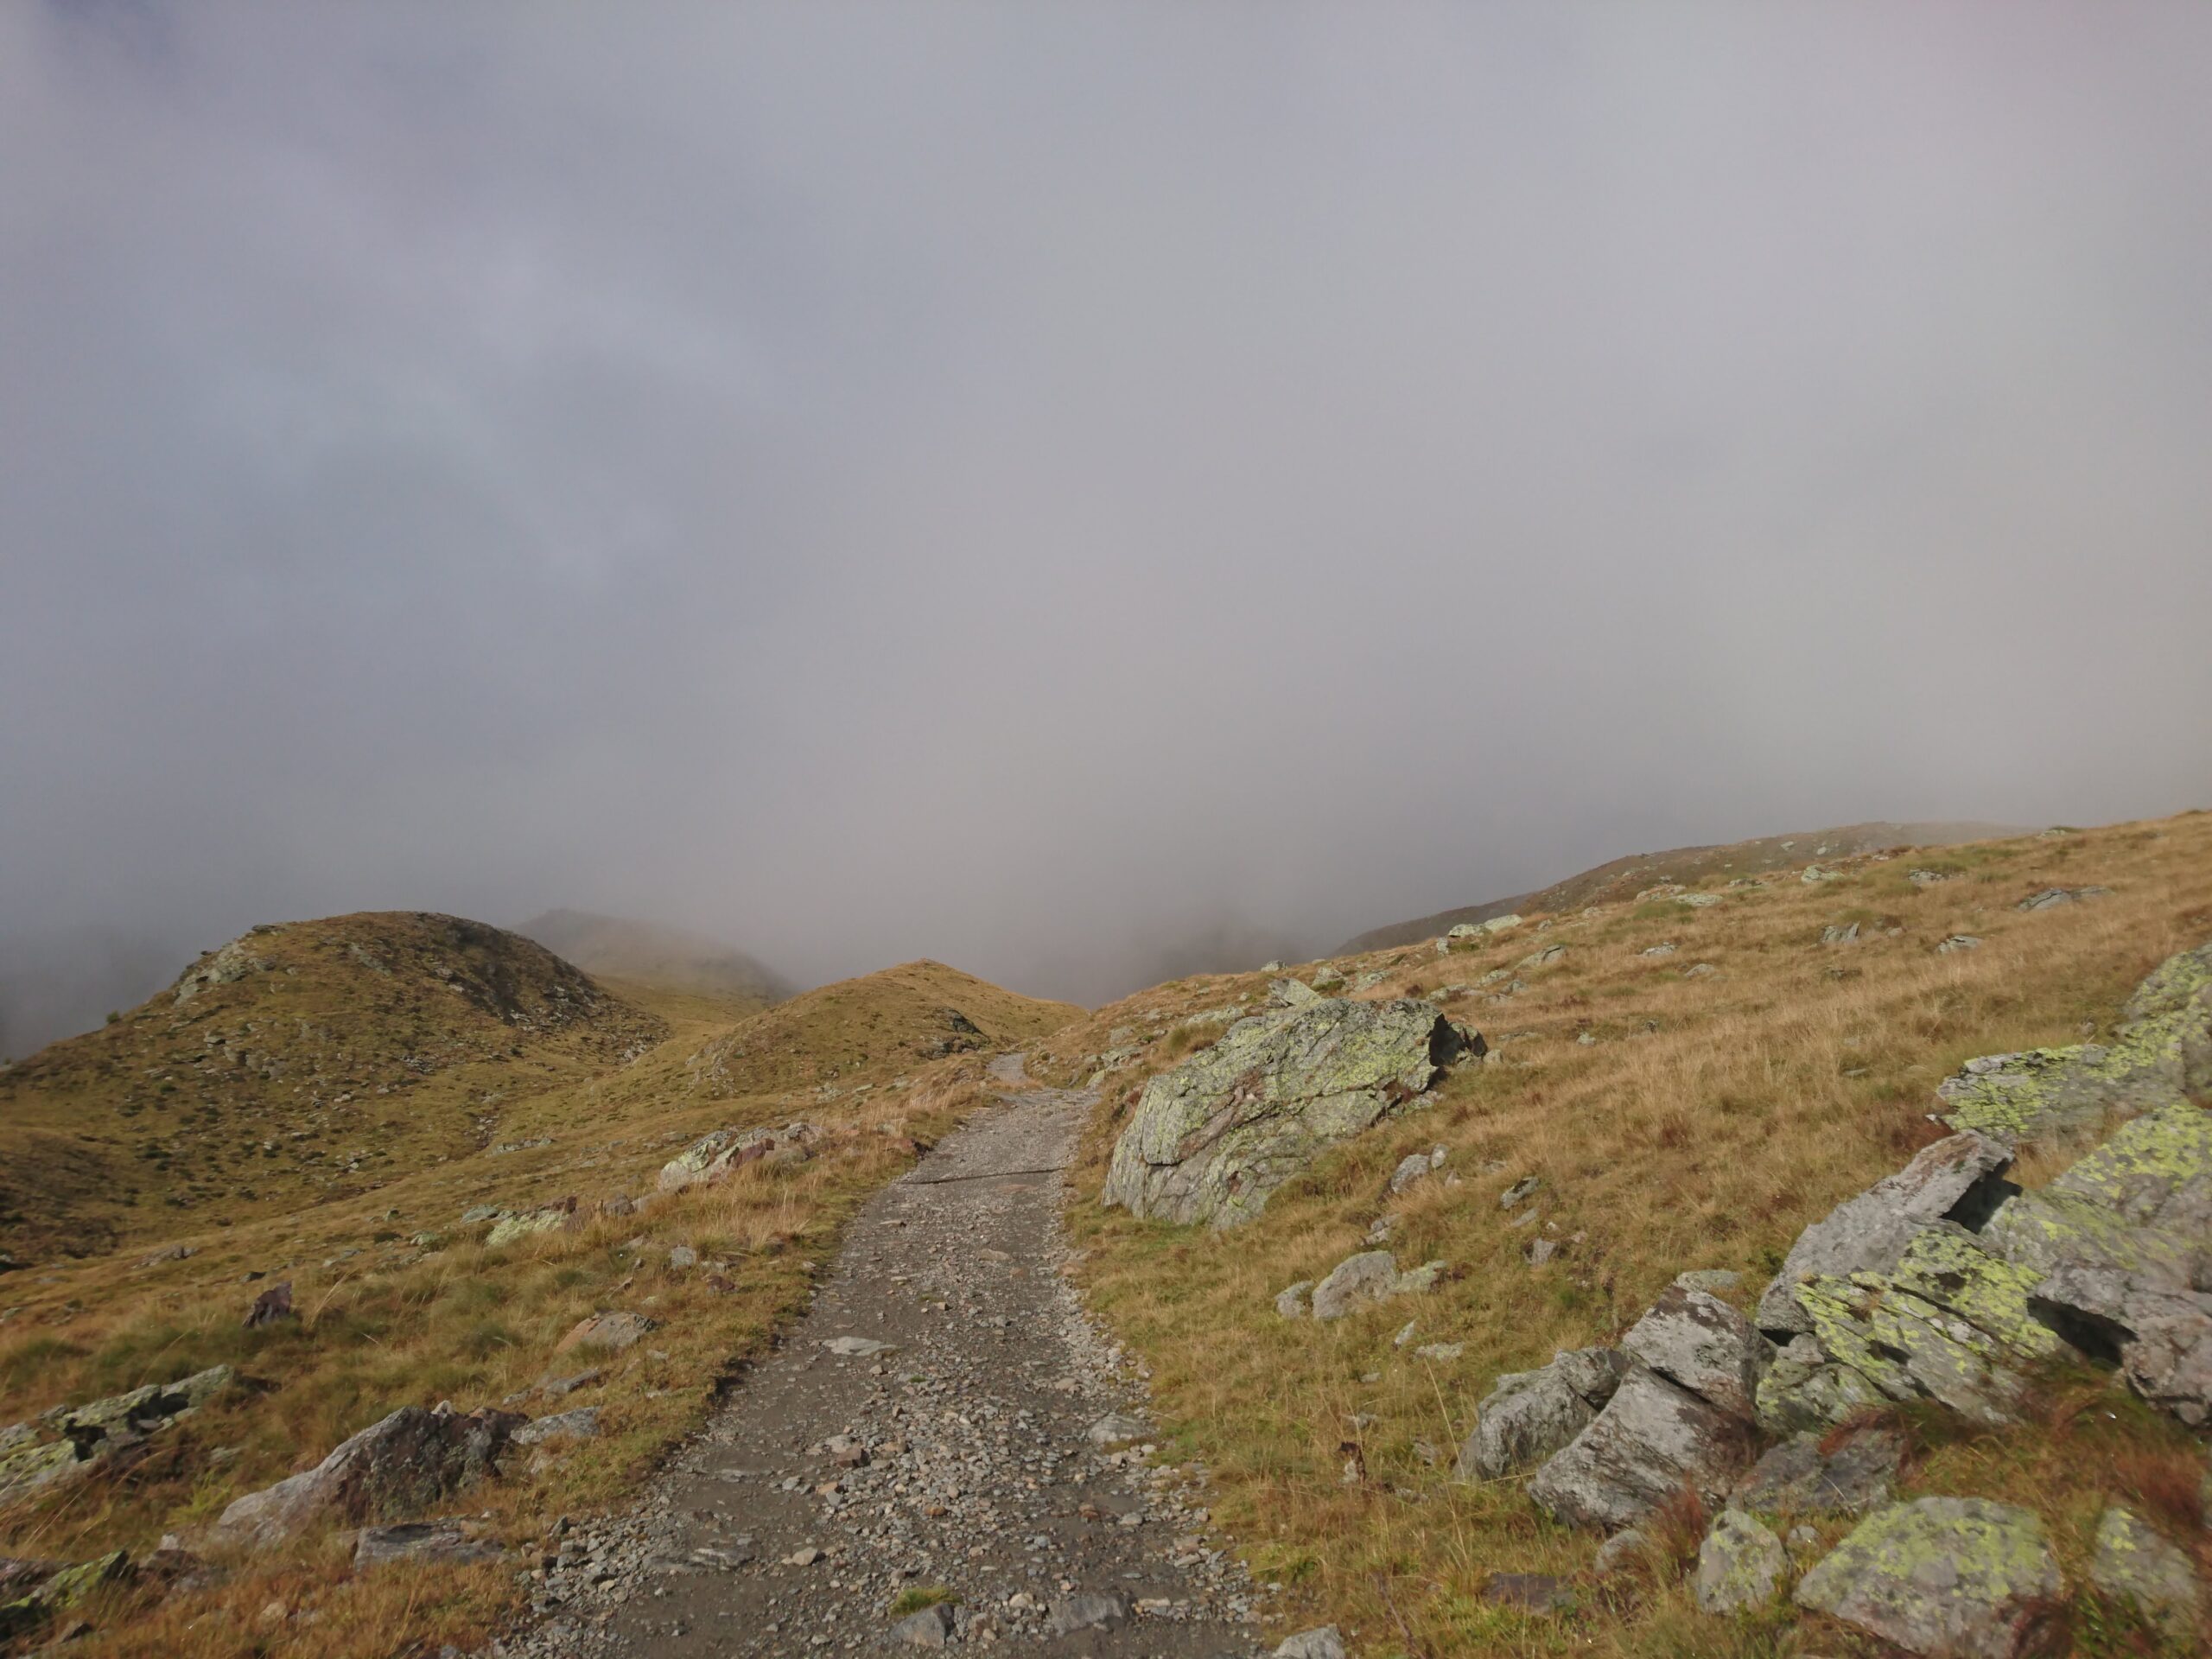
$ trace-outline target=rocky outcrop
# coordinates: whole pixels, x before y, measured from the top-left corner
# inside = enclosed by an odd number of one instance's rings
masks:
[[[1736,1507],[1758,1514],[1789,1516],[1860,1514],[1887,1503],[1897,1478],[1904,1450],[1904,1438],[1894,1429],[1866,1426],[1833,1440],[1808,1433],[1797,1434],[1770,1447],[1737,1484],[1730,1499]]]
[[[1630,1367],[1607,1404],[1572,1441],[1549,1459],[1529,1484],[1530,1497],[1560,1521],[1611,1531],[1634,1523],[1688,1487],[1714,1506],[1752,1453],[1751,1398],[1770,1346],[1741,1314],[1708,1293],[1672,1286],[1622,1341]]]
[[[1433,1004],[1403,999],[1377,1003],[1319,997],[1300,1007],[1266,1012],[1232,1024],[1212,1046],[1147,1083],[1130,1122],[1116,1146],[1101,1201],[1167,1221],[1230,1226],[1256,1216],[1274,1192],[1330,1147],[1360,1133],[1431,1088],[1448,1065],[1486,1051],[1483,1039],[1452,1024]]]
[[[580,1230],[583,1223],[577,1198],[572,1197],[527,1211],[499,1214],[485,1240],[486,1247],[496,1248],[536,1236]]]
[[[2109,1116],[2139,1116],[2212,1091],[2212,944],[2170,958],[2146,977],[2123,1011],[2123,1023],[2109,1042],[2080,1044],[1979,1058],[1938,1087],[1953,1126],[2028,1139],[2102,1124]]]
[[[2063,1650],[2064,1637],[2057,1599],[2063,1586],[2059,1567],[2037,1516],[2015,1506],[1973,1498],[1929,1497],[1884,1509],[1864,1522],[1803,1578],[1795,1593],[1797,1603],[1858,1627],[1911,1654],[1959,1659],[2021,1659],[2022,1656]]]
[[[1548,1458],[1570,1443],[1611,1399],[1630,1364],[1626,1356],[1616,1349],[1591,1348],[1558,1352],[1548,1364],[1533,1371],[1500,1376],[1478,1408],[1476,1427],[1460,1448],[1454,1467],[1454,1478],[1466,1482],[1495,1479]]]
[[[492,1473],[510,1438],[527,1421],[518,1414],[488,1408],[461,1414],[442,1406],[434,1410],[404,1406],[342,1443],[314,1468],[232,1502],[213,1529],[215,1542],[230,1547],[264,1548],[283,1541],[327,1519],[356,1523],[404,1519]]]
[[[727,1128],[712,1132],[664,1166],[658,1179],[662,1192],[676,1192],[694,1185],[710,1185],[722,1180],[736,1170],[756,1161],[803,1162],[810,1156],[812,1145],[825,1133],[818,1125],[796,1121],[779,1128]]]
[[[34,1421],[0,1429],[0,1502],[13,1502],[41,1489],[84,1475],[97,1464],[129,1454],[147,1440],[236,1384],[236,1373],[228,1365],[219,1365],[165,1384],[149,1385],[80,1406],[64,1407]]]
[[[1801,1234],[1758,1306],[1757,1323],[1777,1335],[1810,1331],[1814,1322],[1796,1295],[1799,1282],[1815,1274],[1836,1275],[1890,1270],[1917,1234],[1948,1218],[1964,1217],[1980,1221],[2012,1190],[2001,1183],[2013,1157],[2007,1145],[1970,1131],[1954,1135],[1924,1148],[1903,1169],[1842,1205]]]

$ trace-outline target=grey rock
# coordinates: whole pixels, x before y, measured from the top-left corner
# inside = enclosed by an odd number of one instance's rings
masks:
[[[1518,1179],[1502,1192],[1499,1199],[1500,1208],[1510,1210],[1537,1191],[1541,1185],[1541,1178],[1531,1173]]]
[[[1269,1000],[1275,1007],[1293,1008],[1303,1007],[1321,1000],[1320,993],[1298,980],[1285,978],[1272,982],[1269,987]]]
[[[1824,927],[1820,942],[1824,945],[1834,946],[1855,944],[1859,938],[1859,924],[1853,922],[1847,925],[1838,925]]]
[[[2042,890],[2018,903],[2016,908],[2024,912],[2041,911],[2106,895],[2109,890],[2099,885],[2074,889],[2051,887]]]
[[[1486,1601],[1533,1613],[1548,1613],[1560,1610],[1571,1602],[1571,1592],[1564,1580],[1548,1574],[1511,1573],[1492,1573],[1486,1580],[1482,1594]]]
[[[1389,1180],[1389,1190],[1392,1194],[1401,1193],[1428,1176],[1433,1170],[1429,1157],[1427,1154],[1414,1153],[1401,1160]]]
[[[897,1345],[876,1339],[853,1335],[846,1335],[825,1340],[820,1345],[830,1353],[841,1357],[869,1358],[896,1352]]]
[[[2062,1644],[2061,1571],[2036,1515],[2015,1506],[1976,1498],[1928,1497],[1881,1510],[1864,1521],[1800,1581],[1794,1598],[1799,1605],[1850,1624],[1913,1654],[1968,1659],[2015,1659]]]
[[[1109,1413],[1095,1421],[1086,1431],[1086,1437],[1092,1445],[1103,1448],[1144,1440],[1151,1437],[1153,1432],[1149,1425],[1133,1416],[1118,1413]]]
[[[390,1520],[427,1507],[491,1473],[513,1432],[525,1421],[514,1414],[486,1409],[465,1414],[405,1406],[348,1439],[312,1469],[232,1502],[213,1529],[219,1541],[259,1549],[289,1540],[326,1515],[356,1522]]]
[[[503,1553],[495,1543],[470,1538],[455,1522],[402,1523],[364,1528],[357,1536],[353,1566],[359,1571],[397,1562],[435,1562],[443,1564],[469,1564],[499,1560]]]
[[[1559,1352],[1549,1364],[1533,1371],[1500,1376],[1478,1407],[1475,1428],[1460,1449],[1454,1468],[1455,1479],[1471,1482],[1499,1478],[1550,1456],[1571,1442],[1611,1399],[1628,1368],[1627,1357],[1618,1350],[1593,1348]]]
[[[1300,1319],[1307,1316],[1306,1298],[1313,1288],[1314,1281],[1300,1281],[1279,1292],[1274,1298],[1274,1307],[1279,1316],[1287,1319]]]
[[[1325,1625],[1298,1632],[1288,1637],[1274,1649],[1274,1659],[1346,1659],[1346,1652],[1338,1626]]]
[[[537,1418],[516,1427],[511,1437],[513,1443],[524,1446],[535,1446],[560,1440],[597,1438],[601,1432],[599,1407],[592,1406]]]
[[[1524,1249],[1524,1257],[1532,1267],[1540,1267],[1548,1263],[1560,1252],[1561,1246],[1558,1241],[1545,1237],[1531,1239]]]
[[[1622,1571],[1649,1548],[1651,1540],[1640,1528],[1630,1527],[1613,1534],[1596,1550],[1591,1570],[1593,1576],[1602,1579]]]
[[[554,1350],[556,1354],[579,1348],[599,1348],[619,1351],[632,1346],[657,1326],[650,1318],[632,1313],[617,1311],[588,1316],[563,1336]]]
[[[1888,1502],[1904,1450],[1902,1436],[1893,1430],[1871,1426],[1851,1432],[1830,1452],[1822,1451],[1823,1437],[1802,1433],[1771,1447],[1734,1487],[1731,1501],[1744,1510],[1775,1516],[1862,1514]]]
[[[1335,1319],[1399,1295],[1426,1291],[1432,1288],[1444,1264],[1433,1262],[1401,1274],[1395,1268],[1394,1256],[1387,1251],[1371,1251],[1357,1254],[1339,1263],[1312,1292],[1311,1315],[1317,1320]]]
[[[1730,1414],[1748,1422],[1755,1416],[1758,1382],[1773,1357],[1772,1345],[1736,1310],[1707,1292],[1671,1285],[1623,1339],[1622,1347],[1631,1357]]]
[[[696,1251],[689,1246],[678,1245],[671,1248],[669,1253],[668,1262],[671,1270],[679,1272],[686,1271],[696,1266],[697,1260]]]
[[[167,1383],[152,1384],[78,1406],[67,1406],[45,1414],[36,1421],[0,1429],[0,1502],[11,1501],[47,1486],[82,1476],[104,1460],[162,1431],[236,1385],[238,1374],[228,1365],[218,1365]]]
[[[1770,1332],[1799,1332],[1813,1328],[1796,1294],[1799,1281],[1812,1274],[1885,1271],[1894,1265],[1915,1236],[1947,1217],[1965,1216],[1979,1221],[1994,1204],[2004,1173],[2012,1165],[2012,1151],[2001,1141],[1968,1131],[1926,1147],[1904,1168],[1845,1203],[1801,1234],[1758,1306],[1757,1324]]]
[[[1078,1593],[1052,1603],[1046,1626],[1050,1634],[1061,1637],[1085,1630],[1117,1630],[1128,1623],[1131,1616],[1131,1604],[1124,1595],[1112,1593]]]
[[[1742,1420],[1648,1370],[1636,1368],[1626,1377],[1602,1412],[1536,1472],[1529,1487],[1531,1498],[1560,1522],[1612,1531],[1635,1523],[1688,1485],[1711,1504],[1749,1459],[1750,1437]]]
[[[2109,1599],[2132,1606],[2178,1642],[2197,1630],[2202,1597],[2190,1555],[2126,1509],[2115,1506],[2104,1511],[2097,1529],[2091,1581]]]
[[[956,1613],[950,1603],[938,1603],[900,1619],[891,1627],[888,1637],[895,1643],[928,1649],[944,1649],[951,1643],[956,1624]]]
[[[1273,1192],[1330,1147],[1365,1130],[1425,1093],[1452,1063],[1484,1053],[1487,1046],[1427,1003],[1405,999],[1372,1003],[1319,997],[1302,1007],[1264,1013],[1232,1024],[1212,1046],[1150,1080],[1116,1147],[1101,1198],[1139,1215],[1227,1227],[1257,1216]]]
[[[1947,937],[1936,946],[1936,954],[1948,954],[1980,948],[1982,941],[1979,937],[1963,934],[1955,934]]]
[[[1789,1561],[1780,1539],[1760,1522],[1738,1509],[1725,1510],[1700,1544],[1694,1591],[1699,1609],[1709,1614],[1731,1614],[1759,1607],[1770,1601]]]

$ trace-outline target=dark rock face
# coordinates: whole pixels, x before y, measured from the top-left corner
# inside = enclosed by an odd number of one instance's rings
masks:
[[[259,1548],[283,1541],[326,1517],[355,1523],[393,1520],[419,1512],[491,1473],[513,1433],[528,1420],[516,1414],[488,1409],[466,1414],[405,1406],[342,1443],[315,1468],[232,1502],[213,1529],[219,1542]]]

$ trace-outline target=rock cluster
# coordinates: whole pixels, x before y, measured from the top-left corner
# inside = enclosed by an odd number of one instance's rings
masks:
[[[237,1384],[237,1375],[228,1365],[219,1365],[164,1384],[149,1385],[84,1405],[57,1407],[32,1421],[0,1428],[0,1503],[12,1502],[43,1488],[83,1476],[97,1465],[130,1458],[151,1437]]]
[[[805,1161],[824,1131],[813,1123],[796,1122],[777,1128],[726,1128],[711,1132],[663,1166],[658,1179],[662,1192],[676,1192],[691,1185],[720,1182],[738,1168],[756,1161],[794,1163]]]
[[[1403,999],[1376,1003],[1316,996],[1300,1006],[1262,1012],[1232,1024],[1212,1046],[1149,1081],[1115,1149],[1101,1200],[1142,1216],[1224,1227],[1253,1218],[1276,1189],[1328,1148],[1357,1135],[1421,1096],[1455,1062],[1486,1052],[1483,1039],[1451,1022],[1431,1003]]]

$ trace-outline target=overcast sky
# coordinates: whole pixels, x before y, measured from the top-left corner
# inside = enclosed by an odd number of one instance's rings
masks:
[[[816,980],[927,953],[1033,991],[1103,997],[1172,944],[1238,921],[1308,942],[1530,887],[1619,853],[1885,817],[2094,823],[2212,801],[2212,5],[1356,5],[298,4],[23,3],[0,16],[0,936],[97,925],[210,946],[257,920],[378,907],[444,908],[507,922],[563,904],[686,922]]]

